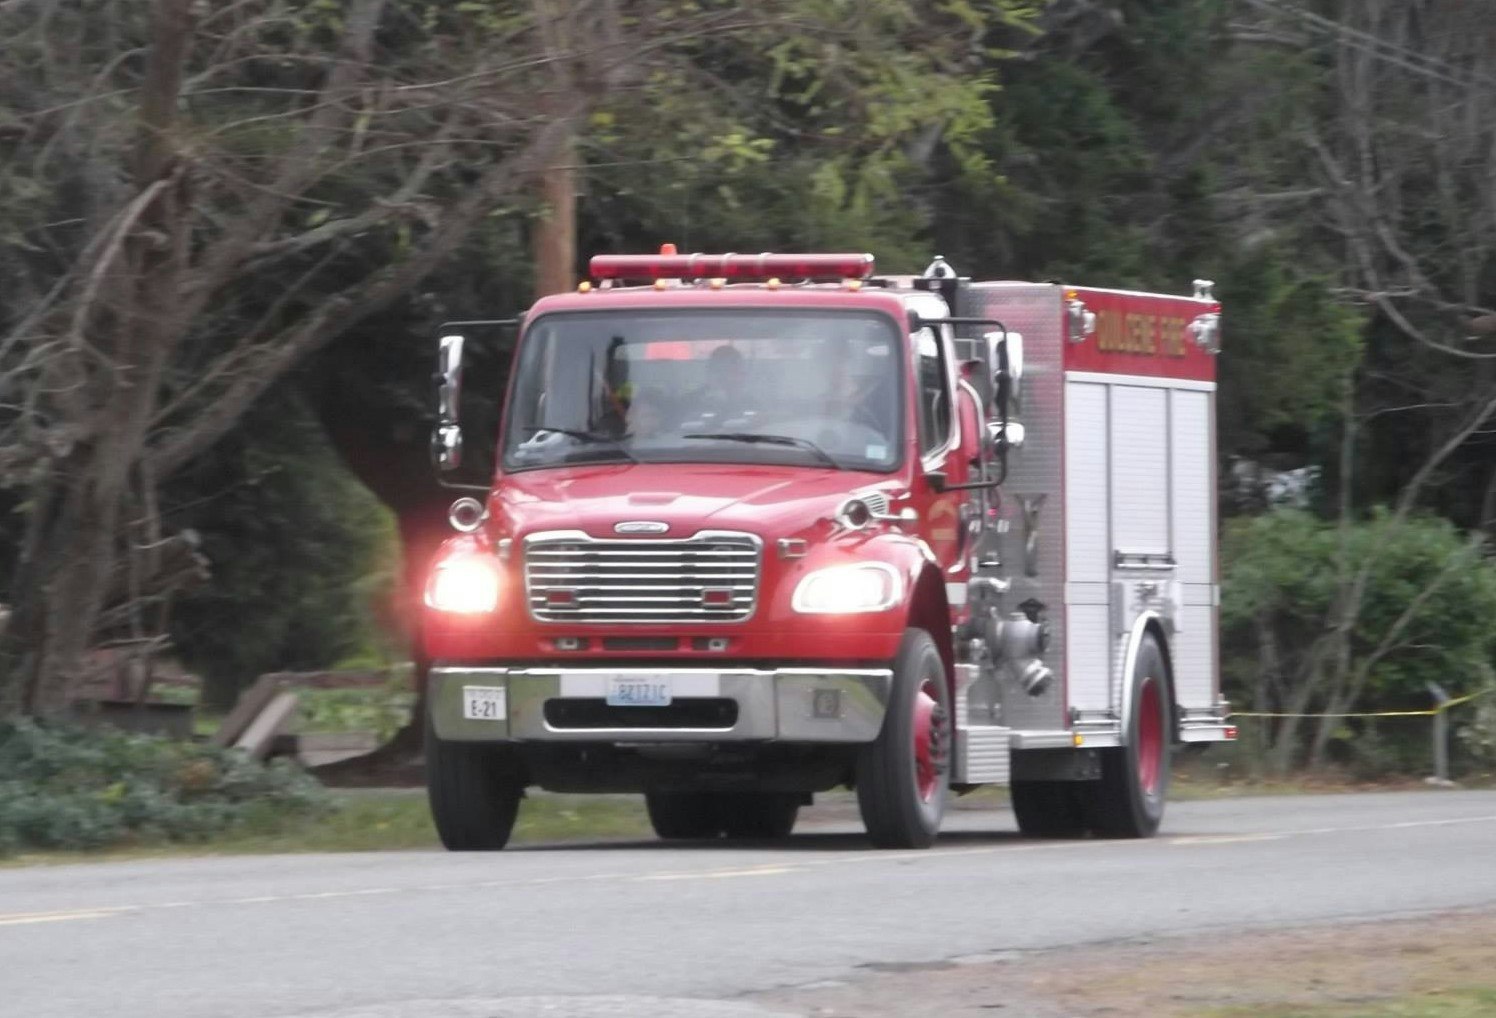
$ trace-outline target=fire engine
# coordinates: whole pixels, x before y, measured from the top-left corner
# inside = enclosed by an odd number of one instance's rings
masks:
[[[1221,310],[1204,279],[1186,297],[1046,283],[969,280],[938,256],[920,276],[878,276],[868,254],[679,255],[668,244],[659,255],[596,255],[577,291],[540,298],[519,321],[490,481],[451,506],[452,534],[434,560],[424,594],[428,798],[442,842],[451,850],[495,850],[507,843],[524,790],[642,793],[655,831],[664,839],[785,837],[813,794],[850,786],[874,846],[918,849],[936,840],[948,799],[984,785],[1007,785],[1019,829],[1036,837],[1148,837],[1159,828],[1176,748],[1236,738],[1218,680],[1214,402]],[[463,461],[459,399],[464,348],[478,323],[453,323],[439,333],[434,460],[449,472]]]

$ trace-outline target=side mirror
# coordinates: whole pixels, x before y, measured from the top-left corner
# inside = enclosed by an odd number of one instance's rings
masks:
[[[437,467],[443,471],[453,471],[461,465],[462,435],[459,421],[462,365],[464,336],[455,334],[440,337],[436,380],[437,423],[432,439],[432,456]]]
[[[1021,382],[1024,375],[1024,341],[1020,332],[986,332],[983,337],[987,347],[989,363],[994,368],[993,387],[994,407],[1000,416],[1021,410],[1022,398]]]
[[[1021,381],[1024,375],[1024,342],[1022,334],[1015,331],[1004,332],[985,332],[983,338],[987,346],[989,364],[998,365],[1000,361],[998,349],[1000,345],[1006,347],[1009,379],[1015,384]]]
[[[1008,450],[1018,449],[1023,446],[1026,435],[1024,424],[1015,421],[1008,421],[1004,423],[989,422],[988,426],[990,439],[994,454],[1000,457]]]
[[[432,433],[432,458],[437,467],[444,472],[454,471],[460,467],[462,460],[462,435],[460,427],[453,425],[439,425]]]

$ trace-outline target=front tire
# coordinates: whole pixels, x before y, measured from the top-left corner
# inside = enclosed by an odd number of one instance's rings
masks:
[[[856,789],[863,822],[874,845],[881,848],[925,848],[935,842],[945,807],[951,734],[948,682],[944,664],[930,634],[920,629],[907,629],[895,661],[887,713],[878,738],[861,750],[856,766]]]
[[[793,830],[800,806],[800,797],[793,794],[767,793],[724,794],[718,803],[723,831],[728,838],[741,839],[776,840],[789,837]]]
[[[519,767],[505,748],[488,744],[449,742],[437,737],[428,717],[425,735],[425,767],[429,807],[441,842],[449,851],[497,851],[505,847],[512,833],[524,787]]]

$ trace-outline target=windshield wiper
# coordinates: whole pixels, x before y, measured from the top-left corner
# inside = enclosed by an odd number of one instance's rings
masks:
[[[749,432],[724,432],[720,433],[696,433],[683,435],[684,439],[717,440],[764,444],[770,444],[797,447],[811,452],[832,469],[842,469],[841,465],[820,446],[806,439],[784,435]]]
[[[620,439],[608,435],[590,431],[548,426],[527,426],[521,430],[529,434],[544,432],[551,432],[566,435],[588,444],[603,444],[610,445],[625,458],[632,462],[639,463],[638,458],[626,448]]]

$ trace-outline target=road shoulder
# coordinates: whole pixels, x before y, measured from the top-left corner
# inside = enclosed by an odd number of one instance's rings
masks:
[[[1405,1014],[1467,1013],[1437,1009],[1440,999],[1496,994],[1496,907],[1404,919],[1311,925],[1284,929],[1160,938],[1042,951],[991,952],[929,965],[867,968],[862,978],[768,992],[749,998],[767,1007],[810,1016],[877,1018],[936,1013],[945,1018],[988,1018],[997,1013],[1030,1018],[1094,1018],[1139,1015],[1161,1018],[1248,1015],[1356,1015]],[[1435,1001],[1435,1010],[1403,1010],[1421,1001]]]

